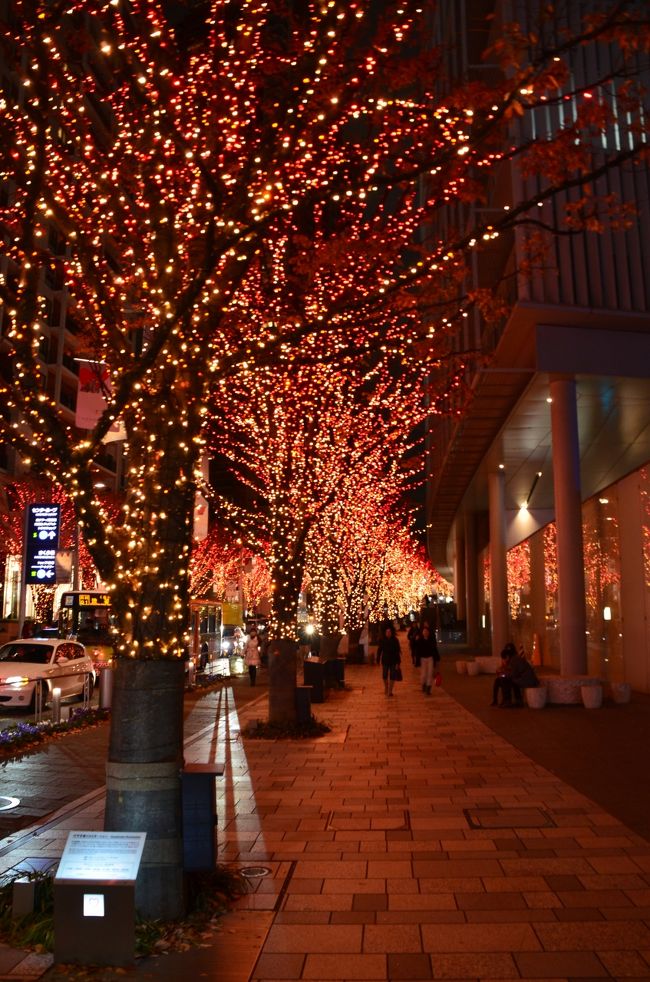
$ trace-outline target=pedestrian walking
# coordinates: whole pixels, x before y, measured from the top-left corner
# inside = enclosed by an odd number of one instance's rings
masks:
[[[418,624],[412,622],[407,633],[407,638],[409,645],[411,657],[413,665],[417,666],[419,664],[416,660],[416,648],[415,643],[420,635],[420,630]]]
[[[440,661],[440,657],[435,636],[428,623],[424,623],[421,629],[419,637],[414,640],[415,662],[420,665],[421,684],[423,693],[430,696],[432,689],[434,673]]]
[[[244,645],[244,662],[248,669],[251,687],[256,684],[257,669],[261,664],[260,648],[256,629],[252,628]]]
[[[393,685],[397,675],[401,672],[401,648],[393,625],[389,623],[385,627],[383,636],[379,642],[376,657],[377,662],[382,665],[382,676],[384,683],[385,695],[393,696]]]

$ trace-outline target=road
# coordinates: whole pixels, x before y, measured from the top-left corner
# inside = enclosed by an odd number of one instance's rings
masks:
[[[53,812],[79,797],[103,786],[105,782],[105,771],[110,725],[106,722],[95,727],[62,735],[49,740],[43,747],[22,754],[15,760],[5,761],[0,764],[0,838],[4,838],[43,819]],[[212,721],[214,700],[204,700],[206,693],[215,690],[198,687],[186,692],[184,702],[185,736],[190,736]],[[225,679],[216,683],[218,687],[229,687],[238,707],[264,694],[266,690],[266,670],[258,675],[258,683],[254,688],[250,686],[247,676]],[[0,719],[0,730],[11,724],[34,719],[33,715],[25,711],[14,711],[11,715],[6,711]],[[67,706],[62,708],[62,719],[67,717]],[[92,700],[97,705],[98,693],[96,689]],[[78,706],[79,702],[69,704],[73,707]]]

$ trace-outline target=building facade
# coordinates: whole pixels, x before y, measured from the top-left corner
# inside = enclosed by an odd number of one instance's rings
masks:
[[[459,619],[464,623],[469,646],[497,653],[512,638],[536,659],[566,675],[594,674],[610,681],[629,681],[634,688],[650,692],[650,179],[647,165],[626,165],[603,173],[594,187],[600,197],[616,194],[637,205],[628,227],[561,235],[541,232],[543,259],[531,270],[532,229],[523,225],[474,257],[469,288],[498,284],[510,313],[497,327],[485,325],[478,313],[466,318],[454,341],[457,350],[479,349],[488,357],[483,367],[468,369],[462,415],[432,418],[427,436],[427,531],[430,559],[454,582]],[[531,31],[533,4],[468,2],[440,3],[435,25],[436,38],[451,44],[450,76],[488,81],[499,69],[479,56],[508,20],[518,20]],[[523,178],[510,164],[502,164],[486,187],[485,213],[502,213],[509,202],[543,197],[544,184],[535,176]],[[573,96],[539,107],[517,122],[519,139],[541,140],[577,111]],[[606,74],[607,66],[578,49],[571,63],[567,88],[590,94],[591,80]],[[537,230],[553,227],[580,190],[543,200],[536,210]],[[599,134],[595,153],[624,152],[630,133],[613,122]],[[595,6],[585,2],[556,7],[557,29],[578,26],[580,16]],[[481,215],[470,209],[449,217],[450,223],[480,224]],[[615,79],[605,91],[617,118],[622,118]],[[648,119],[639,114],[636,138],[648,142]]]
[[[96,381],[85,386],[83,380],[84,353],[80,327],[70,309],[69,296],[64,280],[64,265],[69,249],[53,215],[42,215],[39,235],[52,262],[45,264],[39,275],[38,291],[40,304],[38,366],[35,384],[54,401],[62,419],[81,436],[86,428],[94,425],[93,411],[96,417]],[[0,548],[0,637],[15,633],[18,624],[22,556],[12,548]],[[21,273],[9,255],[9,244],[14,231],[3,226],[0,231],[0,377],[11,382],[13,370],[7,333],[9,322],[5,308],[6,298],[12,296],[12,286]],[[22,460],[14,448],[0,439],[0,516],[6,524],[15,505],[10,491],[17,483],[37,488],[43,477],[33,470],[31,462]],[[95,486],[110,494],[119,491],[122,483],[122,444],[116,432],[92,465]],[[3,99],[23,104],[24,90],[17,75],[4,61],[0,61],[0,93]],[[17,191],[10,179],[0,179],[0,203],[9,215]],[[103,126],[99,104],[86,94],[84,107],[97,128]],[[3,403],[0,410],[6,422],[19,425],[15,411]],[[11,20],[11,5],[0,1],[0,18],[8,24]],[[27,590],[27,617],[34,617],[33,599]],[[59,591],[71,588],[72,580],[59,584]],[[73,540],[61,544],[61,548],[74,549]],[[7,535],[2,539],[6,547]]]

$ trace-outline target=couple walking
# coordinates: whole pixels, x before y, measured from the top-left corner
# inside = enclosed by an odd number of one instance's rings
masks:
[[[392,696],[394,682],[401,679],[401,648],[394,628],[391,624],[387,624],[384,630],[384,636],[380,639],[375,660],[381,664],[385,691],[387,696]],[[416,665],[419,661],[420,668],[422,691],[429,696],[432,689],[434,673],[440,660],[435,637],[428,624],[424,623],[418,637],[413,642]]]

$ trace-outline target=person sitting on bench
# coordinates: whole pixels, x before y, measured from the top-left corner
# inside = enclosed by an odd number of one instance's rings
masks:
[[[539,681],[533,667],[524,656],[523,651],[518,653],[513,643],[509,642],[504,648],[501,654],[502,665],[493,686],[493,699],[491,705],[498,706],[498,694],[501,690],[501,707],[523,706],[523,689],[538,686]]]

